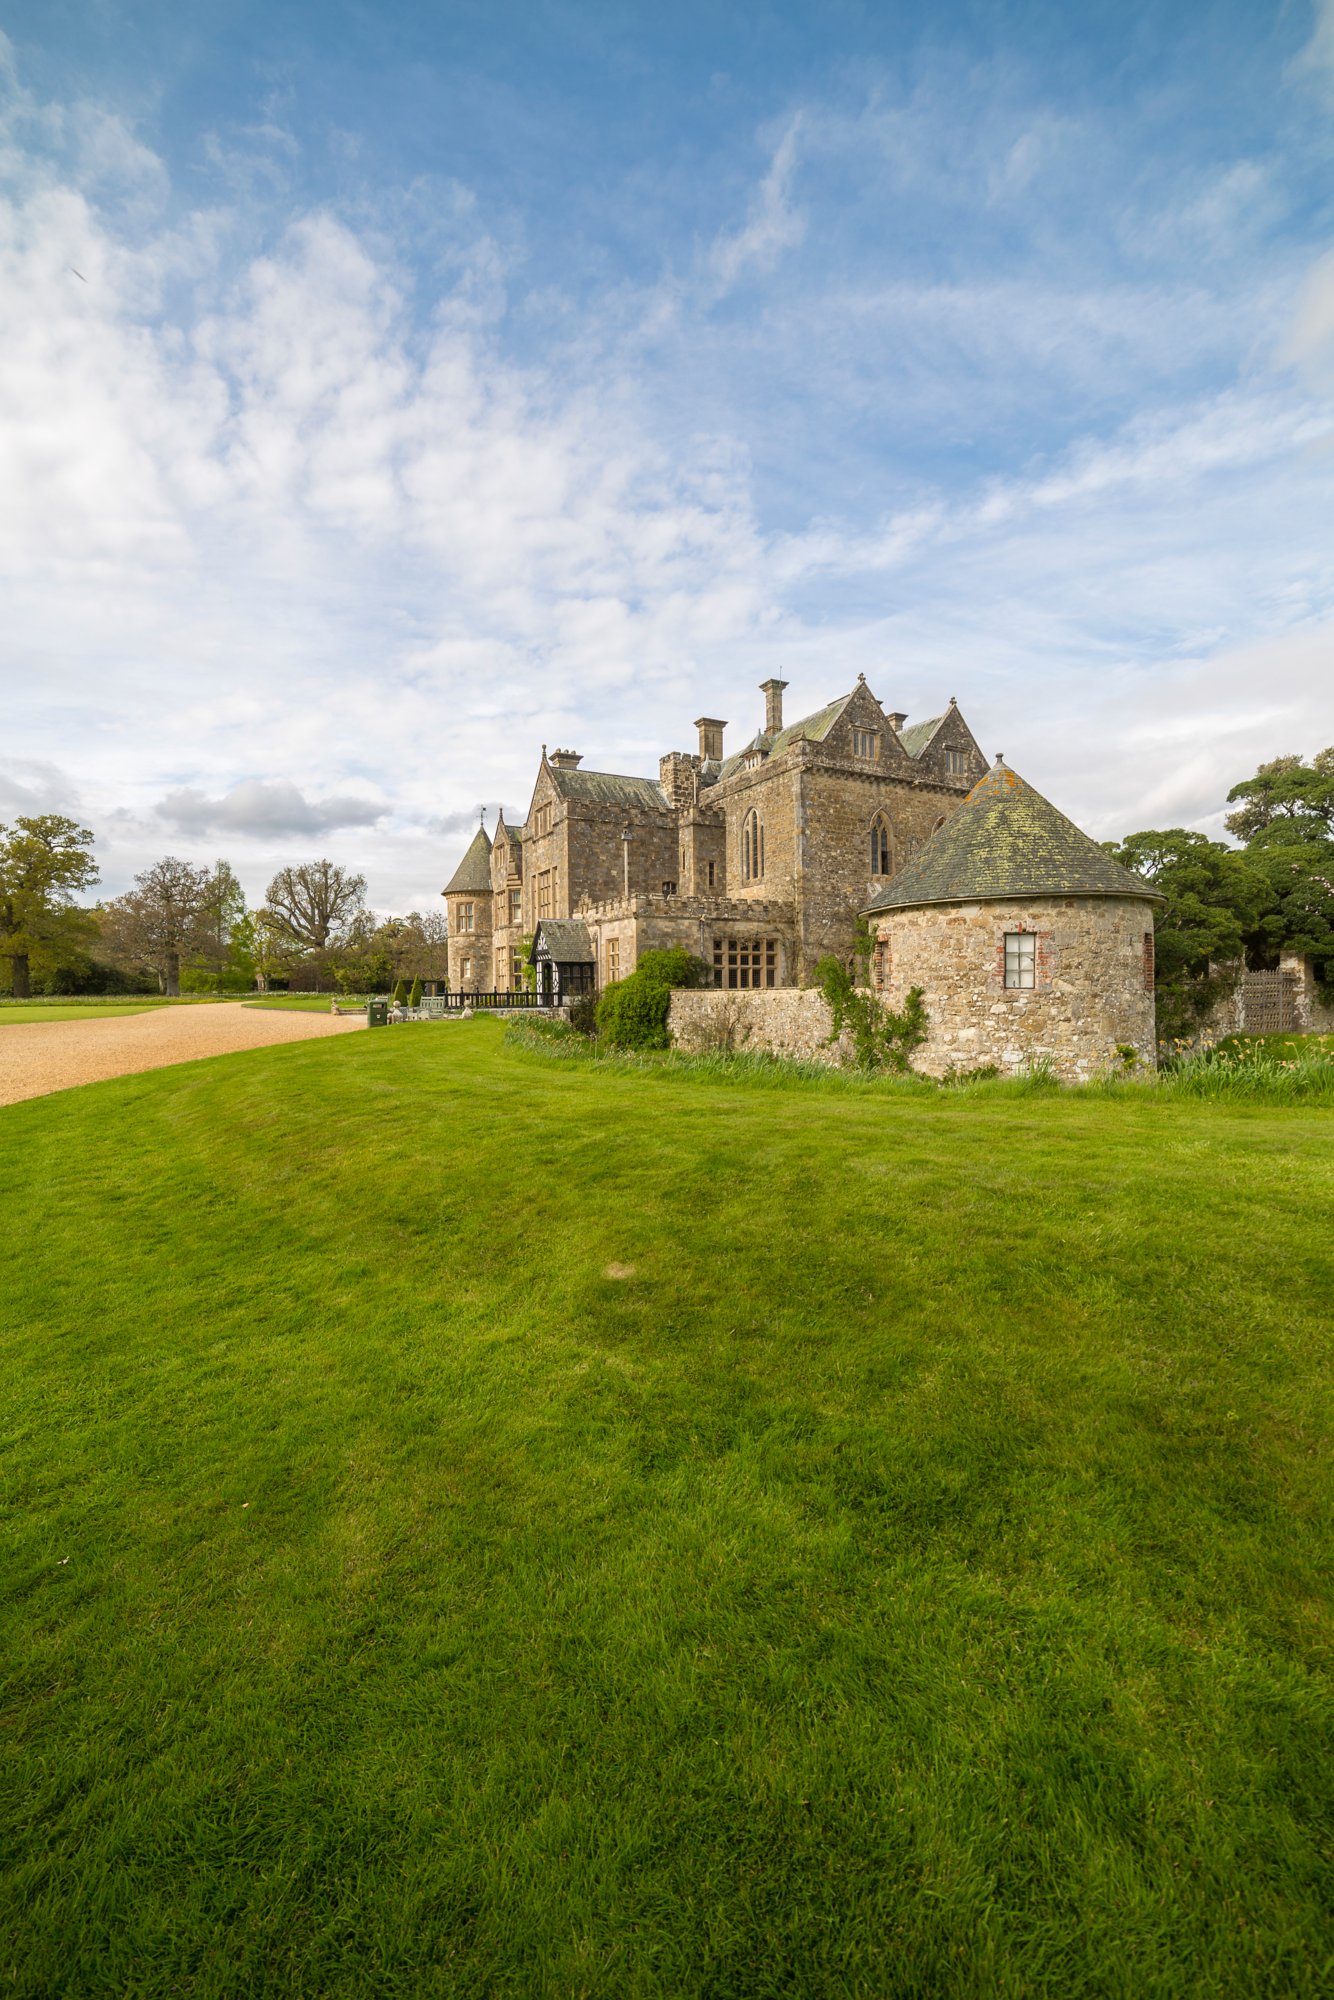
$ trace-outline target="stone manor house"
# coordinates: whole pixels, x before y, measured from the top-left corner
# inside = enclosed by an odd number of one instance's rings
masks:
[[[904,713],[884,709],[861,676],[855,687],[812,715],[785,722],[782,679],[763,682],[764,722],[740,751],[725,752],[723,720],[699,718],[697,749],[662,756],[657,779],[588,770],[574,751],[544,749],[525,822],[480,828],[447,886],[450,985],[455,994],[517,990],[530,954],[542,993],[555,1002],[627,975],[644,950],[682,945],[712,965],[719,988],[798,988],[826,953],[848,954],[856,920],[956,810],[987,771],[987,762],[953,697],[943,713],[910,726]]]

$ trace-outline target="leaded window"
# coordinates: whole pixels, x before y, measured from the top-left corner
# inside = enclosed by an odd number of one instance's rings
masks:
[[[872,824],[870,835],[870,871],[873,876],[877,875],[888,876],[891,872],[889,831],[883,819],[878,817]]]
[[[773,938],[715,938],[712,942],[715,985],[728,988],[743,988],[774,987],[777,983],[777,940]]]
[[[1036,934],[1029,931],[1004,934],[1004,984],[1007,989],[1027,990],[1035,987],[1036,962]]]
[[[764,829],[757,813],[752,810],[743,821],[741,854],[743,882],[762,879],[764,874]]]

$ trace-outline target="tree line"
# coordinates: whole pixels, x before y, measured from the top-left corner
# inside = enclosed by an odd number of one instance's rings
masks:
[[[94,991],[154,983],[165,993],[295,985],[352,992],[387,992],[401,979],[447,980],[447,926],[444,911],[383,917],[365,907],[365,878],[324,859],[280,869],[269,884],[263,905],[250,911],[234,873],[224,860],[204,869],[168,856],[141,872],[128,893],[88,909],[75,899],[98,880],[92,833],[69,818],[47,814],[0,826],[0,979],[8,968],[12,992]],[[1155,921],[1159,1033],[1186,1034],[1213,1006],[1230,963],[1272,964],[1283,949],[1310,954],[1323,984],[1334,989],[1334,750],[1331,746],[1304,763],[1297,755],[1279,756],[1230,789],[1225,824],[1235,846],[1184,828],[1141,831],[1107,847],[1117,859],[1152,882],[1165,898]]]
[[[154,989],[171,997],[187,992],[301,989],[385,993],[401,979],[447,979],[447,924],[444,911],[383,916],[365,907],[365,878],[325,859],[279,868],[260,907],[249,909],[239,880],[225,859],[204,868],[168,855],[140,872],[125,895],[85,907],[76,898],[99,880],[91,830],[62,815],[40,815],[0,825],[0,975],[16,999],[38,994]]]

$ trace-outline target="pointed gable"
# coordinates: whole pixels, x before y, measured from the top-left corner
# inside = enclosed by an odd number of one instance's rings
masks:
[[[935,904],[1067,895],[1131,897],[1161,901],[1160,894],[1141,878],[1120,866],[1093,840],[1000,759],[913,859],[866,908],[869,913]]]

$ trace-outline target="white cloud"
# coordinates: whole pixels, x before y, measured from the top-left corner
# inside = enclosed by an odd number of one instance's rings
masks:
[[[1320,87],[1334,91],[1334,0],[1314,0],[1312,33],[1310,39],[1291,66],[1294,78],[1311,82]]]
[[[751,204],[746,222],[739,231],[718,235],[710,249],[709,264],[721,291],[729,291],[746,271],[768,272],[773,269],[784,252],[802,242],[806,229],[806,217],[791,204],[791,188],[802,121],[800,113],[792,118],[778,143],[767,171]]]
[[[197,788],[182,788],[163,797],[156,809],[158,816],[181,831],[192,834],[231,833],[259,839],[298,834],[324,834],[337,828],[373,826],[387,815],[385,804],[352,795],[307,799],[295,784],[280,780],[248,780],[235,785],[222,797],[210,797]]]
[[[1310,271],[1300,294],[1291,328],[1281,350],[1281,358],[1294,367],[1317,389],[1334,389],[1334,252],[1322,257]]]
[[[14,172],[0,220],[0,557],[6,577],[5,704],[12,798],[84,799],[111,893],[159,851],[168,826],[204,859],[234,836],[254,894],[299,838],[367,871],[377,907],[425,906],[451,870],[483,797],[527,802],[539,743],[572,742],[594,766],[650,770],[702,709],[758,723],[757,682],[781,670],[794,715],[865,673],[889,706],[930,714],[954,691],[982,736],[1099,833],[1158,816],[1207,817],[1238,773],[1313,732],[1334,610],[1323,417],[1298,384],[1248,371],[1288,274],[1262,271],[1224,297],[1194,276],[1108,279],[964,269],[950,282],[875,272],[766,292],[764,317],[710,312],[722,293],[800,246],[806,224],[792,197],[799,154],[875,142],[905,187],[948,176],[952,160],[920,104],[908,129],[883,110],[836,133],[812,111],[788,121],[742,228],[717,239],[660,324],[681,341],[680,381],[716,368],[717,418],[661,419],[636,302],[586,312],[583,335],[520,364],[507,340],[515,274],[466,195],[451,191],[449,247],[423,277],[386,231],[322,207],[262,228],[244,199],[181,217],[161,168],[132,132],[23,101],[0,130]],[[800,476],[766,525],[741,409],[752,355],[763,401],[762,450],[789,418],[774,380],[829,400],[804,431],[835,456],[862,420],[918,425],[956,469],[907,475],[890,442],[844,513],[816,519]],[[958,198],[1012,204],[1057,171],[1073,140],[1061,121],[1027,116],[970,139]],[[1044,417],[1065,389],[1082,420],[1002,474],[967,469],[972,428]],[[1212,242],[1268,197],[1247,166],[1191,192],[1182,228]],[[1156,386],[1183,354],[1227,382],[1170,396]],[[1319,266],[1302,353],[1324,353],[1326,296]],[[36,768],[56,744],[64,770],[47,783]],[[1108,414],[1111,383],[1136,413]]]

